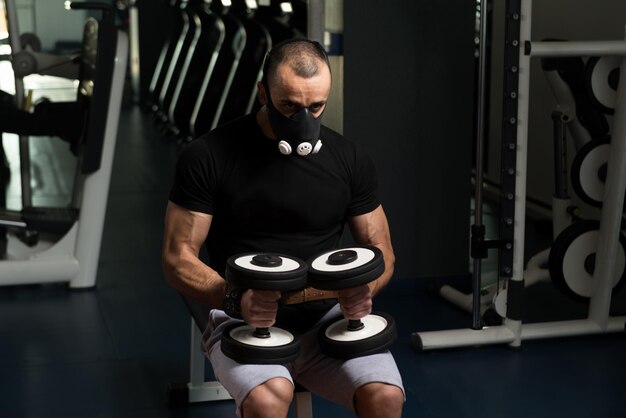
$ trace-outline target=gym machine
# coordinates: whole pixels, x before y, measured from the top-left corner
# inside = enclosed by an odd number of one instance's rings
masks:
[[[163,88],[168,70],[169,65],[173,62],[173,58],[177,45],[178,39],[182,36],[185,29],[185,22],[183,17],[179,14],[178,10],[182,0],[170,0],[169,5],[170,9],[172,9],[174,18],[172,22],[172,26],[170,35],[166,40],[161,49],[150,83],[148,90],[147,107],[148,111],[157,112],[159,109],[158,101],[160,93]]]
[[[253,17],[258,7],[255,1],[235,0],[229,11],[242,22],[246,34],[244,47],[236,70],[233,77],[232,85],[238,88],[231,88],[223,98],[224,102],[219,119],[218,124],[224,123],[237,117],[251,112],[255,103],[257,91],[257,84],[261,79],[263,62],[266,54],[272,46],[272,39],[266,27]]]
[[[541,60],[542,68],[557,103],[551,114],[553,124],[554,158],[554,191],[552,199],[552,246],[530,257],[524,272],[525,288],[540,282],[552,280],[560,291],[576,301],[587,302],[589,298],[589,281],[584,270],[592,271],[593,258],[587,259],[588,267],[570,270],[565,274],[563,262],[573,242],[581,234],[597,229],[597,222],[581,218],[581,209],[573,205],[568,190],[568,178],[570,177],[575,192],[583,201],[595,207],[601,207],[610,137],[609,126],[606,116],[614,111],[619,63],[613,57],[589,58],[586,64],[582,57],[566,57],[554,58],[548,57]],[[499,324],[505,315],[506,299],[506,281],[499,281],[481,288],[481,315],[486,326]],[[472,312],[472,294],[466,294],[449,285],[443,285],[437,289],[444,299],[468,311]],[[567,130],[571,135],[576,153],[573,162],[570,176],[568,172]],[[620,266],[614,280],[613,289],[614,294],[624,283],[624,267]],[[625,240],[621,235],[620,240],[622,254]],[[587,243],[578,245],[594,245],[588,238]]]
[[[77,101],[86,109],[86,117],[84,135],[78,150],[74,192],[71,205],[66,208],[46,208],[34,207],[29,200],[30,182],[29,171],[31,162],[26,158],[21,158],[23,196],[27,196],[20,211],[3,210],[0,214],[0,227],[8,229],[6,253],[0,261],[0,285],[13,285],[58,282],[68,282],[71,288],[87,288],[95,285],[98,262],[121,103],[128,55],[128,43],[126,35],[114,27],[114,9],[109,4],[94,2],[68,2],[67,7],[71,9],[89,9],[101,12],[100,20],[90,18],[85,22],[82,49],[79,59],[78,86]],[[20,53],[15,2],[6,1],[10,32],[10,40],[13,53]],[[16,98],[23,101],[23,85],[20,77],[26,74],[17,72],[16,77]],[[20,138],[21,154],[27,154],[27,138]],[[33,237],[24,231],[36,232],[36,239],[28,240],[22,237]]]
[[[230,5],[226,6],[224,2],[212,2],[212,9],[222,22],[222,28],[223,36],[219,52],[210,70],[205,73],[200,88],[193,91],[194,103],[192,111],[187,121],[186,140],[190,140],[216,127],[224,105],[225,99],[230,91],[235,73],[239,65],[241,55],[246,44],[246,34],[243,24],[235,15],[230,12]]]
[[[529,268],[524,271],[524,243],[528,130],[529,75],[531,58],[596,57],[614,56],[618,58],[622,74],[626,73],[626,41],[590,41],[586,42],[530,41],[532,0],[507,0],[506,6],[504,99],[503,108],[501,225],[499,241],[489,242],[484,241],[484,228],[480,223],[482,175],[480,171],[481,146],[477,155],[476,205],[477,223],[473,229],[472,255],[478,268],[474,268],[472,315],[473,319],[472,328],[412,333],[412,344],[417,350],[421,350],[490,344],[508,344],[516,348],[524,340],[608,333],[625,332],[626,316],[612,316],[609,312],[614,285],[620,281],[624,270],[625,259],[621,225],[626,185],[626,83],[619,83],[616,93],[604,88],[611,100],[614,111],[612,138],[609,144],[602,143],[604,159],[580,157],[588,162],[592,167],[572,170],[590,174],[580,175],[580,179],[589,178],[594,182],[587,189],[596,192],[602,207],[599,224],[581,224],[564,217],[564,222],[555,222],[557,236],[557,246],[566,250],[561,254],[551,253],[551,275],[560,270],[565,278],[573,277],[573,281],[563,280],[562,286],[589,301],[587,319],[522,324],[523,292],[531,271],[538,269],[542,263],[537,259],[529,261]],[[497,311],[504,313],[503,325],[483,326],[481,312],[480,262],[489,248],[499,248],[501,264],[500,273],[506,278],[506,291]],[[607,84],[617,85],[614,63],[598,71],[598,80],[613,80]],[[479,97],[479,117],[477,143],[482,141],[482,120],[481,93]],[[555,130],[562,129],[563,114],[556,115]],[[482,42],[484,46],[486,22],[481,14]],[[485,62],[480,63],[479,77],[484,83]],[[555,211],[567,211],[566,207],[555,202]],[[562,200],[567,203],[567,196],[561,195]],[[580,150],[595,141],[588,141]],[[487,4],[482,0],[481,9]],[[481,57],[484,50],[481,44]]]
[[[168,129],[176,138],[185,139],[189,136],[189,122],[204,78],[210,76],[213,72],[223,44],[226,34],[226,29],[223,19],[211,11],[208,4],[202,2],[190,5],[194,8],[198,36],[187,55],[185,63],[177,81],[174,96],[168,110]]]
[[[194,5],[196,0],[180,0],[178,16],[182,23],[182,29],[176,43],[169,64],[160,90],[156,102],[156,111],[155,115],[158,122],[165,124],[168,122],[168,109],[170,108],[179,77],[184,68],[187,57],[192,55],[198,39],[201,33],[200,22]]]

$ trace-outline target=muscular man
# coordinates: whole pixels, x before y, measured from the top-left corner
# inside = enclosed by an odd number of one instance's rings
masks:
[[[163,253],[164,270],[169,283],[184,295],[205,303],[210,311],[209,325],[203,336],[203,345],[217,378],[235,399],[239,417],[286,417],[293,395],[293,381],[297,382],[318,395],[351,409],[359,417],[401,417],[404,394],[401,377],[392,355],[388,352],[342,361],[326,357],[318,349],[316,326],[330,318],[341,316],[358,320],[371,312],[372,298],[392,279],[394,256],[386,214],[376,196],[376,174],[372,161],[359,147],[321,124],[331,85],[331,74],[327,56],[319,44],[304,39],[278,44],[266,57],[263,80],[258,84],[258,95],[262,108],[257,112],[232,121],[193,141],[179,158],[166,214]],[[334,293],[314,292],[323,296],[297,305],[286,305],[280,292],[228,289],[223,278],[226,259],[232,255],[245,252],[277,252],[307,260],[321,252],[338,248],[346,224],[357,244],[376,246],[382,250],[386,269],[378,279],[368,284]],[[220,349],[220,332],[236,318],[242,319],[255,328],[297,322],[303,333],[300,357],[292,363],[281,365],[242,365],[225,356]],[[207,266],[198,257],[203,243],[207,248],[210,260]],[[223,312],[225,298],[231,308]]]

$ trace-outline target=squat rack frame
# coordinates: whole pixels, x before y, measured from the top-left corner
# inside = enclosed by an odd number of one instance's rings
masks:
[[[502,142],[502,210],[500,239],[498,245],[503,247],[501,275],[508,276],[506,317],[502,325],[489,327],[476,326],[476,319],[480,314],[479,290],[474,279],[474,328],[412,333],[412,345],[419,350],[427,350],[488,344],[508,344],[513,347],[520,346],[522,340],[624,332],[626,325],[626,316],[610,316],[612,280],[615,274],[623,205],[626,186],[626,83],[623,79],[618,88],[607,174],[596,256],[596,267],[593,274],[594,291],[590,298],[587,319],[523,324],[521,316],[524,285],[524,248],[525,230],[529,103],[531,57],[597,56],[612,55],[622,57],[621,74],[626,74],[626,41],[535,42],[531,41],[531,22],[532,0],[507,0],[506,5],[505,65],[504,90],[504,122]],[[481,20],[487,14],[481,9]],[[478,72],[485,70],[483,62]],[[477,189],[482,186],[477,180]]]

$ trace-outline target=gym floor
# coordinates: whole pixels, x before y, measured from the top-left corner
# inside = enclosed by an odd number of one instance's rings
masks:
[[[122,110],[96,288],[72,292],[63,284],[2,287],[0,293],[0,415],[4,417],[41,418],[234,417],[234,403],[227,401],[172,407],[167,404],[167,385],[188,380],[190,317],[179,295],[165,283],[160,264],[162,225],[173,165],[181,147],[161,134],[148,116],[134,106]],[[403,375],[407,397],[404,418],[476,417],[581,417],[614,418],[626,416],[624,401],[626,387],[626,334],[526,341],[519,348],[489,346],[417,352],[410,347],[410,336],[415,331],[468,328],[471,316],[427,291],[434,279],[397,278],[376,301],[375,309],[393,314],[398,326],[398,339],[392,349]],[[586,307],[559,294],[549,282],[527,289],[524,321],[533,322],[586,317]],[[33,138],[34,167],[44,170],[72,160],[66,145],[57,139]],[[350,417],[348,412],[314,396],[313,407],[315,417]],[[39,176],[39,199],[46,200],[46,191],[64,182],[53,176]],[[529,237],[543,238],[550,229],[540,222],[529,226]],[[615,295],[612,310],[626,312],[626,291]],[[469,278],[437,278],[462,285]],[[5,137],[5,146],[13,140]],[[65,193],[62,187],[56,193]]]

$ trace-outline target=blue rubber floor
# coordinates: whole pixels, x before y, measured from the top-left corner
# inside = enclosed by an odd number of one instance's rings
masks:
[[[140,109],[128,107],[122,112],[96,289],[72,291],[62,284],[0,287],[0,417],[41,418],[235,417],[232,400],[171,408],[167,401],[167,384],[188,381],[190,318],[180,296],[164,282],[160,261],[162,225],[173,164],[181,147],[164,137]],[[392,349],[402,373],[407,395],[404,417],[505,418],[526,417],[617,418],[626,416],[626,335],[620,334],[524,341],[520,348],[498,345],[417,352],[410,346],[412,332],[470,327],[470,316],[428,291],[434,279],[397,278],[376,301],[375,308],[395,316],[399,335]],[[525,321],[534,322],[585,317],[586,307],[559,294],[549,282],[529,288],[525,296]],[[352,416],[346,411],[314,396],[314,416],[323,418]],[[613,310],[625,312],[624,290],[615,297]],[[465,287],[469,278],[436,278]]]

